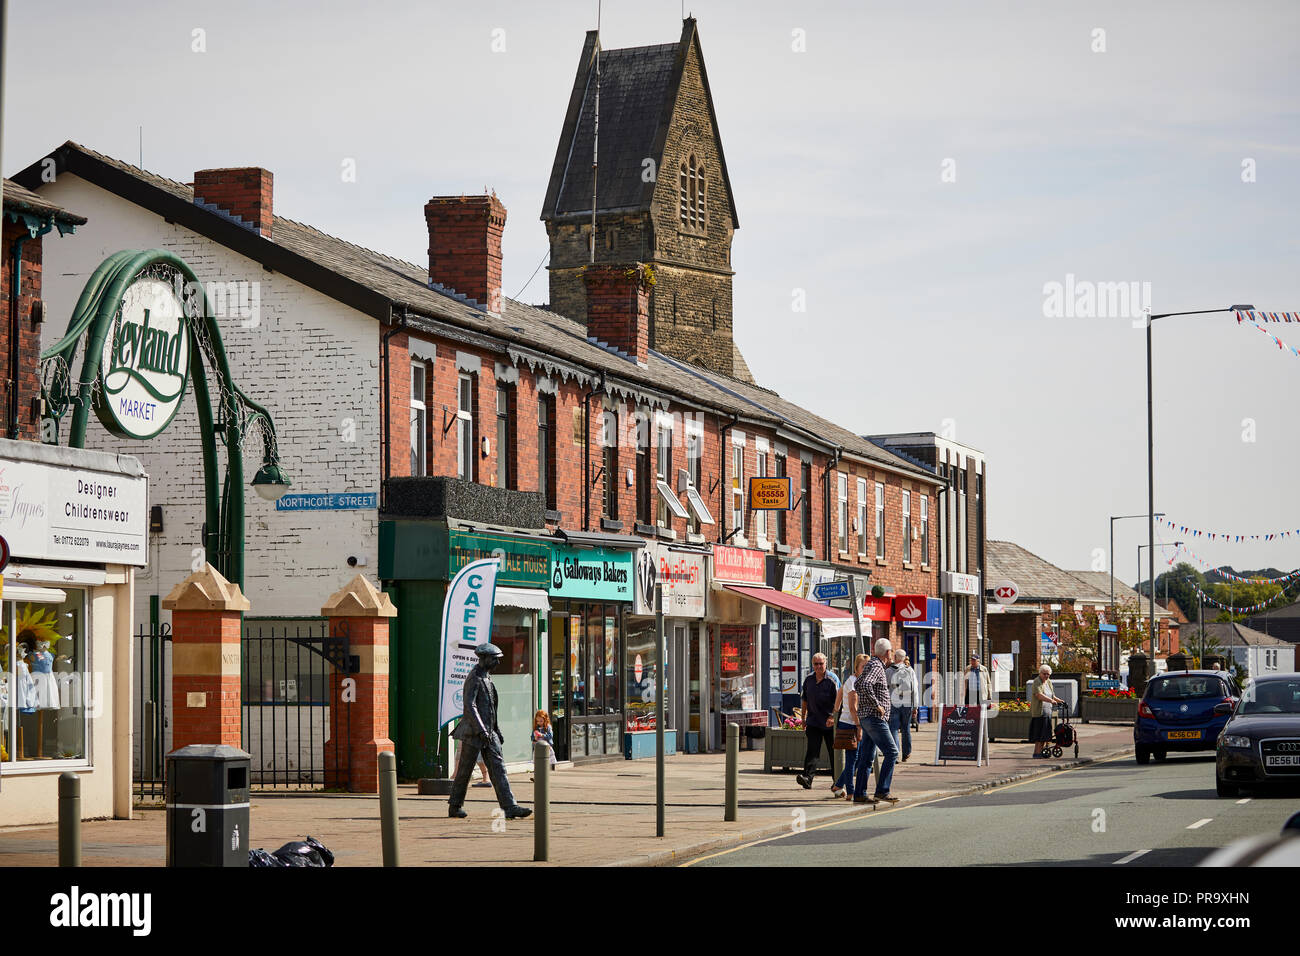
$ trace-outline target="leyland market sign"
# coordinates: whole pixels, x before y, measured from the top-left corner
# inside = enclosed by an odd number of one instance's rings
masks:
[[[104,342],[100,368],[100,392],[96,402],[96,413],[107,430],[121,438],[148,439],[160,434],[172,420],[183,398],[189,377],[190,343],[181,299],[172,285],[158,278],[140,278],[125,291],[119,314]]]

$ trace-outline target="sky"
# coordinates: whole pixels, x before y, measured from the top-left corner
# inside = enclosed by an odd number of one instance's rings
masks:
[[[1110,516],[1146,513],[1144,305],[1158,313],[1250,303],[1263,310],[1300,310],[1300,98],[1300,6],[1292,2],[1065,2],[789,3],[692,0],[740,222],[733,245],[735,338],[758,382],[860,433],[937,431],[987,455],[988,537],[1013,541],[1066,569],[1106,569]],[[538,218],[585,32],[596,26],[597,0],[430,2],[51,3],[11,0],[5,64],[2,169],[10,176],[68,139],[185,183],[196,169],[259,164],[275,174],[275,213],[414,263],[428,257],[423,205],[430,196],[495,190],[509,210],[503,248],[505,293],[527,302],[547,302],[545,227]],[[1163,319],[1153,325],[1155,508],[1180,525],[1230,534],[1293,533],[1273,542],[1223,543],[1157,526],[1157,541],[1187,540],[1197,567],[1300,567],[1300,503],[1290,482],[1300,471],[1300,360],[1228,314]],[[675,42],[681,33],[682,0],[604,0],[600,24],[605,49]],[[1145,521],[1115,523],[1115,572],[1131,584]],[[1088,292],[1109,283],[1136,283],[1134,301],[1123,315],[1087,302]],[[1300,348],[1300,325],[1272,327],[1286,344]]]

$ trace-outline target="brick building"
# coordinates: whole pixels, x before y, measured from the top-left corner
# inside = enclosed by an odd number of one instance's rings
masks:
[[[888,593],[937,599],[939,542],[929,523],[945,480],[929,467],[882,447],[754,383],[731,342],[729,239],[737,224],[693,21],[687,20],[679,44],[604,53],[601,84],[659,118],[652,135],[661,176],[633,202],[598,188],[598,262],[582,265],[580,162],[551,183],[544,218],[552,243],[552,303],[548,309],[526,305],[501,295],[501,238],[509,210],[497,196],[434,196],[421,209],[429,231],[428,264],[399,260],[347,242],[275,213],[272,174],[259,168],[198,171],[187,185],[68,142],[18,176],[41,194],[92,212],[90,229],[61,253],[50,298],[52,315],[69,315],[82,280],[104,256],[122,247],[167,249],[183,257],[205,283],[220,323],[233,377],[276,418],[280,457],[295,493],[274,506],[255,501],[248,507],[245,588],[253,617],[306,618],[358,572],[381,570],[383,500],[391,480],[446,476],[480,489],[537,495],[539,519],[465,523],[443,514],[441,547],[484,532],[524,548],[539,544],[572,562],[574,544],[610,552],[698,554],[712,561],[723,545],[758,557],[758,584],[779,595],[787,566],[818,566],[834,577],[852,574]],[[715,703],[728,692],[716,667],[727,628],[748,628],[754,638],[735,686],[751,713],[787,706],[778,675],[803,673],[820,637],[814,626],[786,648],[778,605],[723,588],[710,592],[707,614],[688,620],[673,668],[711,665]],[[136,614],[149,617],[149,593],[166,593],[201,557],[203,515],[194,410],[184,406],[166,433],[147,444],[98,439],[146,460],[165,515]],[[541,610],[520,711],[544,705],[557,673],[572,677],[560,632],[577,641],[599,617],[616,622],[610,644],[590,651],[618,671],[636,619],[631,604],[569,600],[553,587],[549,598],[517,594],[518,608]],[[621,190],[617,157],[641,155],[647,131],[606,122],[601,116],[602,183]],[[790,477],[794,510],[768,513],[749,508],[747,478]],[[902,647],[908,631],[886,600],[871,605],[878,632]],[[398,614],[393,659],[427,638],[427,623]],[[561,138],[582,136],[584,65]],[[688,170],[686,228],[678,221],[682,157]],[[399,751],[423,728],[393,719]],[[675,170],[671,191],[660,191],[668,166]],[[822,613],[799,604],[806,624]]]

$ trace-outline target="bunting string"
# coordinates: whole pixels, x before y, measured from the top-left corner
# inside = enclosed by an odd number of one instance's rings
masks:
[[[1235,543],[1246,541],[1270,541],[1282,538],[1300,537],[1300,529],[1279,531],[1257,534],[1239,534],[1220,532],[1212,532],[1202,529],[1180,524],[1167,518],[1160,519],[1159,523],[1173,530],[1181,535],[1186,535],[1196,538],[1200,537],[1216,541],[1220,540]]]
[[[1169,560],[1168,564],[1172,565],[1179,554],[1183,553],[1191,557],[1204,568],[1229,580],[1240,583],[1251,584],[1275,584],[1284,585],[1300,577],[1300,568],[1288,574],[1273,578],[1248,577],[1242,576],[1223,570],[1221,566],[1214,566],[1197,554],[1184,546],[1179,546],[1176,550],[1173,558]]]
[[[1261,325],[1251,322],[1250,326],[1269,337],[1272,342],[1276,345],[1278,349],[1289,352],[1300,359],[1300,350],[1283,342],[1280,338]]]
[[[1247,321],[1253,323],[1265,322],[1284,323],[1300,322],[1300,312],[1272,312],[1237,310],[1236,315],[1238,324]]]
[[[1189,581],[1200,599],[1206,604],[1227,611],[1231,614],[1248,614],[1262,610],[1273,604],[1276,600],[1284,595],[1285,591],[1280,591],[1272,597],[1261,603],[1247,607],[1235,607],[1221,603],[1203,592],[1195,583]]]

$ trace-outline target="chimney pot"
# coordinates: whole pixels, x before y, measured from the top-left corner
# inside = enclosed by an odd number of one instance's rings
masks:
[[[268,170],[258,167],[199,170],[194,175],[193,193],[195,202],[208,203],[238,218],[263,237],[271,238],[273,215],[273,176]]]
[[[429,233],[429,276],[431,281],[449,288],[475,301],[490,313],[500,314],[502,310],[502,238],[507,215],[505,207],[494,194],[477,196],[447,196],[430,198],[424,210]]]

